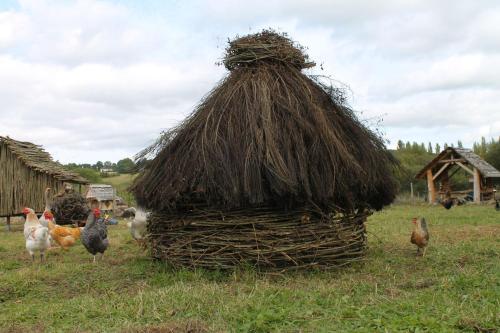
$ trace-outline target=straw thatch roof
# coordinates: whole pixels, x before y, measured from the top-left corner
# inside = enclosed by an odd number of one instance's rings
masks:
[[[46,188],[51,188],[55,194],[65,189],[67,183],[88,184],[87,180],[74,173],[67,171],[58,163],[53,161],[49,154],[43,150],[40,146],[27,142],[17,141],[10,138],[0,136],[0,216],[13,216],[21,214],[23,207],[29,207],[33,209],[37,212],[42,212],[46,204],[44,194]]]
[[[28,142],[17,141],[8,137],[0,136],[0,144],[4,144],[12,153],[28,167],[31,169],[41,173],[50,175],[58,180],[72,183],[83,184],[88,184],[87,180],[77,174],[64,169],[64,167],[58,163],[53,161],[51,157],[41,146]]]
[[[156,144],[145,150],[139,157],[151,154],[156,156],[138,178],[132,188],[140,204],[152,210],[172,210],[187,202],[202,202],[212,207],[222,207],[226,209],[261,206],[290,207],[309,205],[346,211],[366,208],[379,209],[393,201],[397,189],[392,173],[395,161],[385,148],[383,140],[360,121],[334,88],[325,85],[300,71],[313,65],[300,47],[286,36],[269,31],[256,34],[243,37],[230,42],[224,64],[231,72],[202,101],[190,116],[177,127],[163,134]]]

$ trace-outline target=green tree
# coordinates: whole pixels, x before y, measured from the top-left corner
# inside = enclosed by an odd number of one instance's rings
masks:
[[[117,162],[116,167],[116,171],[120,173],[132,173],[135,167],[135,163],[129,158],[125,158]]]
[[[459,148],[463,148],[463,144],[460,139],[459,141],[458,139],[457,146]]]
[[[107,169],[113,169],[113,163],[110,161],[106,161],[103,163],[103,167]]]
[[[435,148],[435,153],[438,154],[441,152],[441,148],[439,144],[440,143],[436,143]]]
[[[428,144],[428,147],[427,152],[432,154],[433,152],[432,145],[430,141]]]
[[[95,169],[91,168],[86,168],[78,166],[73,163],[71,164],[66,165],[67,168],[85,178],[92,183],[100,183],[102,180],[99,173]]]
[[[430,161],[434,158],[434,155],[428,152],[424,145],[414,142],[411,146],[408,142],[403,149],[399,149],[393,152],[400,163],[400,167],[396,171],[395,175],[399,185],[400,192],[410,192],[410,183],[413,183],[415,193],[419,193],[424,194],[427,190],[425,180],[419,180],[415,179],[416,174]]]
[[[485,137],[481,137],[481,142],[479,146],[479,155],[483,158],[485,158],[488,148],[488,144],[486,143],[486,139]]]
[[[405,148],[405,146],[402,140],[398,140],[397,147],[398,150],[401,150]]]
[[[493,166],[498,170],[500,170],[500,139],[499,142],[491,143],[488,148],[488,150],[485,156],[485,160]]]

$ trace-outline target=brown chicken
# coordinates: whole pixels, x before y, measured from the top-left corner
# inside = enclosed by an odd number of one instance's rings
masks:
[[[425,256],[425,252],[429,241],[429,234],[425,218],[412,218],[412,222],[414,225],[414,229],[411,236],[411,242],[417,246],[417,256],[420,255]]]
[[[58,244],[65,250],[74,245],[76,241],[80,238],[82,228],[75,228],[63,227],[58,225],[54,223],[54,218],[51,212],[44,212],[45,219],[48,221],[48,226],[50,234],[53,240]]]

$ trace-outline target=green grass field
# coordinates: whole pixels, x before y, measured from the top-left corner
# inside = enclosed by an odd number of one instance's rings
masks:
[[[111,244],[103,262],[97,265],[91,264],[91,257],[79,243],[67,252],[51,250],[46,264],[31,264],[25,249],[21,223],[14,226],[16,231],[10,233],[0,230],[0,332],[290,332],[496,332],[500,324],[500,214],[490,206],[458,206],[448,211],[440,207],[418,206],[395,206],[373,215],[368,222],[369,250],[365,262],[348,267],[327,272],[309,272],[277,274],[266,274],[245,270],[229,273],[181,270],[175,271],[160,263],[151,261],[132,241],[124,223],[109,227]],[[415,258],[415,249],[409,241],[412,226],[410,218],[422,214],[429,222],[431,241],[425,258]]]

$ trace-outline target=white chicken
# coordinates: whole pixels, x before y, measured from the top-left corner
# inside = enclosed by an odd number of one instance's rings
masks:
[[[38,252],[40,253],[40,257],[42,262],[44,261],[45,251],[50,247],[49,232],[48,228],[41,225],[36,215],[33,210],[29,208],[25,208],[22,212],[26,214],[26,220],[24,226],[24,232],[26,243],[26,248],[30,255],[33,262],[35,259],[35,253]]]
[[[136,210],[134,219],[130,222],[127,223],[127,225],[133,238],[140,243],[144,241],[144,239],[146,232],[146,226],[147,220],[149,213],[146,212],[143,208],[139,207]]]

